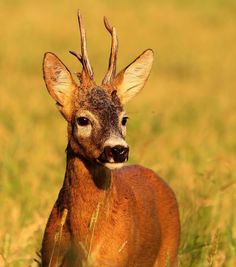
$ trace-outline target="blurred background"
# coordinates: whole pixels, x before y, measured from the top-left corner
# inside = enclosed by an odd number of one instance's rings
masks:
[[[180,266],[236,266],[236,175],[236,111],[236,0],[174,0],[110,1],[106,0],[94,1],[62,0],[58,1],[1,0],[0,7],[1,40],[0,45],[0,228],[0,266],[33,266],[37,251],[39,251],[45,224],[63,181],[65,166],[66,124],[46,90],[42,75],[42,63],[43,55],[47,50],[57,54],[73,73],[81,69],[80,64],[69,54],[68,50],[80,51],[80,44],[76,13],[79,7],[82,12],[87,33],[89,57],[94,69],[97,82],[101,81],[107,68],[110,46],[110,38],[103,25],[103,15],[107,16],[111,24],[116,26],[119,42],[118,70],[127,65],[146,48],[152,48],[155,52],[155,61],[149,81],[144,89],[127,107],[130,119],[128,125],[128,139],[131,149],[131,162],[139,163],[155,170],[170,184],[178,198],[181,216],[182,232],[179,254]]]

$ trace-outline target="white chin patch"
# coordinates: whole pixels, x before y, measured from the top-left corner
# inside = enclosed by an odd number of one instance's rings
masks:
[[[111,170],[117,169],[122,167],[123,165],[123,163],[104,163],[104,166]]]

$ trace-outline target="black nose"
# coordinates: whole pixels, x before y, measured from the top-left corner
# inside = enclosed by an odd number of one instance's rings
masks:
[[[117,145],[113,147],[109,146],[107,146],[105,147],[103,152],[99,158],[100,161],[105,162],[113,162],[118,163],[125,162],[128,158],[129,148],[124,146],[118,145]]]
[[[113,148],[112,146],[111,152],[113,156],[113,158],[116,157],[121,158],[125,157],[126,158],[128,154],[129,149],[128,147],[120,146],[114,146]]]
[[[126,147],[123,146],[118,145],[111,148],[111,153],[113,158],[115,162],[124,162],[127,158],[128,160],[128,155],[129,149],[130,148]]]

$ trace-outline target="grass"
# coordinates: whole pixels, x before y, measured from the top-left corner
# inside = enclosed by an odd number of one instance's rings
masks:
[[[97,80],[101,80],[106,70],[110,43],[109,37],[102,24],[102,18],[105,14],[117,28],[120,42],[118,69],[124,67],[146,48],[152,47],[156,54],[152,74],[144,90],[127,107],[130,118],[128,129],[128,141],[131,147],[131,162],[136,162],[154,169],[169,183],[176,193],[180,208],[182,229],[181,244],[179,252],[180,266],[219,266],[232,267],[236,265],[236,217],[235,213],[236,165],[236,143],[235,139],[236,125],[236,80],[235,76],[236,60],[236,2],[231,0],[182,1],[178,0],[158,1],[91,1],[41,1],[37,3],[27,0],[2,0],[0,4],[1,13],[0,72],[0,198],[1,202],[0,239],[0,266],[34,266],[33,259],[40,247],[43,232],[48,216],[62,183],[65,165],[66,125],[47,93],[42,78],[41,62],[45,51],[54,51],[73,72],[78,71],[80,67],[73,57],[69,55],[68,50],[79,50],[79,40],[76,11],[79,6],[85,19],[89,43],[89,54],[95,70]]]

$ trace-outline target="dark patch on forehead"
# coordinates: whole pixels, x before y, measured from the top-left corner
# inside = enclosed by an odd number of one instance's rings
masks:
[[[115,112],[115,113],[120,112],[122,111],[122,107],[118,97],[113,94],[115,93],[113,93],[110,95],[103,89],[99,87],[97,87],[88,91],[83,102],[84,102],[84,106],[88,107],[93,110],[96,111],[102,111],[102,110],[106,111]]]
[[[122,111],[121,103],[120,103],[119,99],[116,94],[116,91],[113,91],[110,96],[109,93],[107,91],[100,87],[96,87],[88,91],[87,96],[86,94],[86,99],[92,108],[96,109],[109,108],[113,108],[117,110],[118,111]]]
[[[110,95],[107,91],[100,87],[96,87],[96,88],[91,89],[86,92],[85,97],[81,102],[80,100],[80,107],[86,108],[87,109],[97,115],[99,119],[102,126],[102,127],[106,127],[110,126],[117,127],[118,125],[119,119],[119,115],[123,110],[123,109],[118,96],[117,97],[116,91],[113,91]]]

